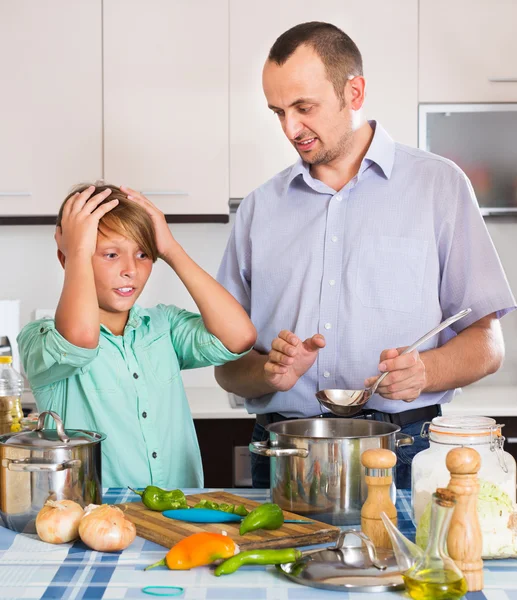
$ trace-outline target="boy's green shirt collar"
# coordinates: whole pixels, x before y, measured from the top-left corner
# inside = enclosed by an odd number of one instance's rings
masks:
[[[148,310],[135,304],[129,311],[128,319],[124,330],[124,334],[133,329],[137,329],[141,324],[144,320],[147,324],[151,320],[151,316]],[[102,331],[112,336],[114,336],[113,332],[106,326],[101,323],[100,327]]]

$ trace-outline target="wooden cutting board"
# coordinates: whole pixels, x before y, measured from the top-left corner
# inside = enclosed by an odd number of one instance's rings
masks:
[[[219,523],[209,524],[189,523],[164,517],[161,513],[147,509],[141,502],[133,502],[118,505],[124,511],[127,518],[135,524],[138,536],[166,547],[170,548],[185,537],[199,532],[206,531],[219,533],[225,531],[241,548],[246,550],[258,548],[284,548],[332,542],[336,540],[340,531],[338,527],[315,521],[309,524],[295,523],[282,525],[279,529],[271,531],[261,530],[249,533],[243,537],[239,536],[239,523]],[[250,511],[261,503],[222,491],[221,492],[205,493],[187,496],[187,502],[189,506],[193,506],[203,499],[219,503],[242,504]],[[284,510],[284,519],[298,519],[313,520]]]

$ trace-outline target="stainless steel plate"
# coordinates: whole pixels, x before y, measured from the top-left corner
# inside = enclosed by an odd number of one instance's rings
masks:
[[[326,549],[303,556],[298,562],[279,565],[276,568],[294,582],[307,586],[335,591],[374,592],[380,592],[401,590],[405,587],[402,576],[392,551],[376,549],[377,562],[386,567],[383,571],[374,566],[365,546],[347,546],[336,549]]]

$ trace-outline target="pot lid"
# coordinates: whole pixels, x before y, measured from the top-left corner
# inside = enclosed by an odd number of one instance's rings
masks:
[[[37,427],[31,431],[26,431],[13,435],[1,436],[0,441],[9,446],[17,445],[15,446],[46,448],[71,447],[96,443],[101,441],[106,438],[103,434],[95,432],[79,430],[65,430],[62,422],[59,416],[54,411],[44,411],[39,416]],[[44,423],[47,415],[52,417],[56,424],[56,429],[44,429]]]
[[[385,549],[376,549],[368,537],[360,532],[353,530],[345,530],[340,535],[335,547],[321,550],[304,552],[302,558],[297,562],[279,565],[278,570],[297,583],[312,587],[336,591],[375,592],[393,591],[404,589],[404,582],[393,552]],[[353,534],[361,539],[362,545],[344,543],[348,534]]]

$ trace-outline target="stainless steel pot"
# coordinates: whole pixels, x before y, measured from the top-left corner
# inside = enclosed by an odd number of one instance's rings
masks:
[[[102,500],[101,467],[101,450],[100,443],[106,436],[101,433],[78,430],[64,430],[63,424],[56,412],[46,411],[40,414],[36,430],[0,436],[0,515],[5,526],[17,532],[35,533],[35,517],[47,500],[71,499],[84,506],[91,503],[100,504]],[[56,421],[56,429],[43,429],[47,414]]]
[[[250,452],[270,457],[271,499],[283,509],[336,525],[350,525],[360,523],[360,512],[367,495],[364,469],[360,462],[361,453],[370,448],[385,448],[395,451],[398,446],[413,444],[413,437],[400,433],[400,427],[390,423],[358,419],[311,418],[279,422],[266,426],[270,436],[269,441],[250,443]],[[395,484],[392,488],[392,498],[395,502]]]

